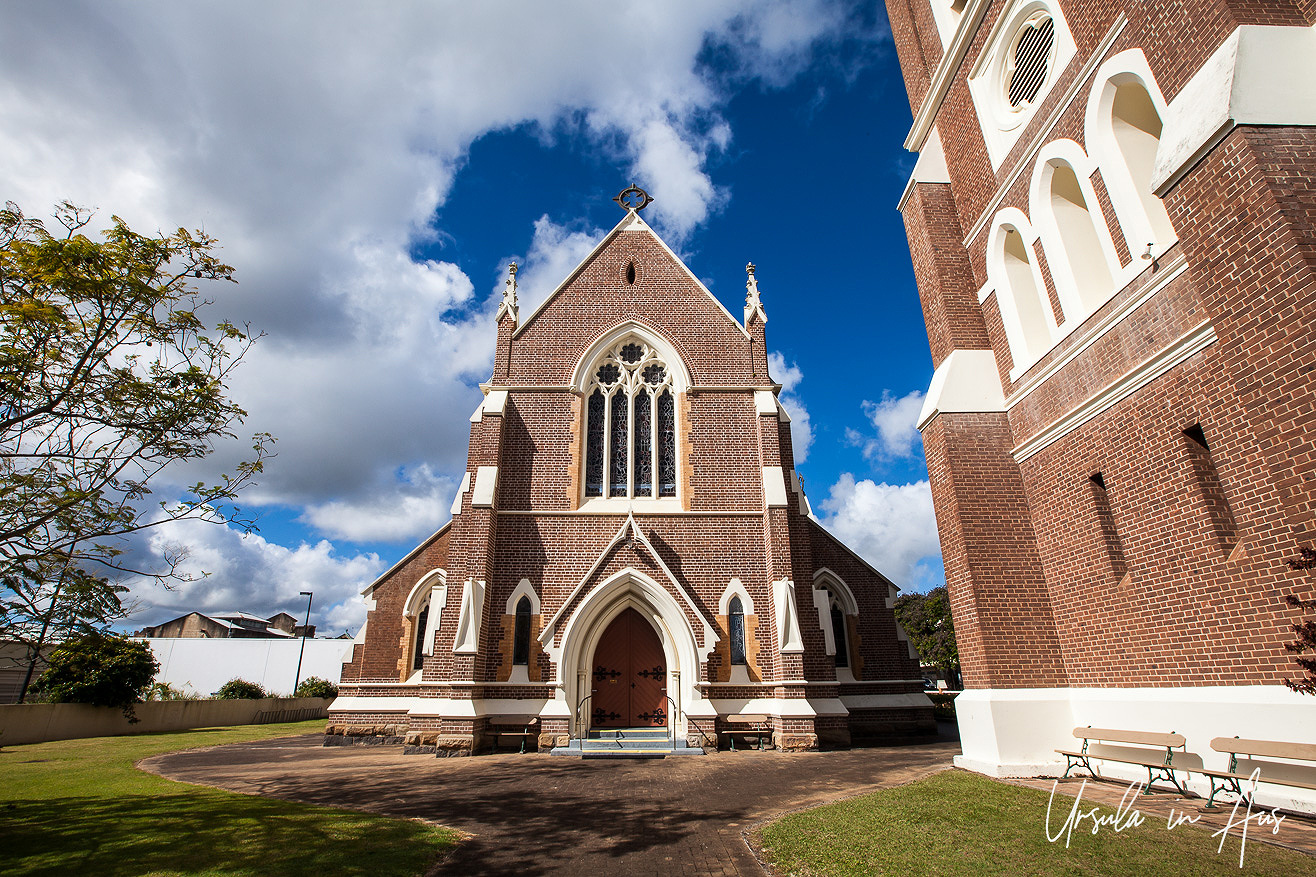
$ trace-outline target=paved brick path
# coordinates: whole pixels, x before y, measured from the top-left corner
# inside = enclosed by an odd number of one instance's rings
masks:
[[[141,763],[144,768],[171,778],[255,794],[430,820],[473,835],[432,873],[438,874],[761,875],[765,873],[744,840],[742,832],[761,820],[792,810],[924,777],[947,767],[959,749],[956,742],[823,753],[742,752],[651,761],[600,762],[542,755],[502,755],[447,759],[404,755],[395,747],[321,747],[319,736],[288,738],[156,756]]]

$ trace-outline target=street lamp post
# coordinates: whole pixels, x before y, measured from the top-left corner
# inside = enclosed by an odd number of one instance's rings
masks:
[[[305,622],[304,622],[295,681],[293,693],[295,697],[297,688],[300,683],[300,674],[304,652],[306,636],[309,625],[309,615],[310,615],[313,592],[309,591],[304,591],[299,594],[308,598]]]

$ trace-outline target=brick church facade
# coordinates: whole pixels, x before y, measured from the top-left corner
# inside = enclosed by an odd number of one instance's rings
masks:
[[[1313,597],[1313,576],[1284,564],[1316,540],[1316,22],[1316,4],[1306,0],[1191,0],[1182,3],[1049,0],[888,0],[887,8],[915,120],[905,146],[920,155],[901,203],[936,371],[920,421],[967,690],[959,701],[964,766],[999,775],[1045,774],[1064,765],[1053,749],[1073,746],[1072,727],[1088,725],[1186,734],[1189,751],[1207,753],[1215,735],[1309,742],[1316,728],[1316,703],[1282,685],[1302,673],[1284,648],[1299,614],[1285,605],[1285,594]],[[1271,800],[1311,809],[1316,800],[1272,789]]]
[[[792,456],[789,421],[768,371],[764,312],[751,265],[743,323],[733,318],[639,216],[648,196],[631,187],[622,220],[539,308],[521,322],[513,264],[499,312],[494,372],[471,422],[468,466],[448,524],[365,590],[370,611],[332,708],[327,742],[382,740],[407,743],[409,751],[466,754],[486,747],[500,730],[534,727],[540,748],[561,746],[599,728],[664,728],[677,746],[714,746],[730,715],[763,714],[775,745],[788,750],[847,744],[853,739],[924,734],[935,727],[914,652],[893,618],[896,587],[813,521]]]

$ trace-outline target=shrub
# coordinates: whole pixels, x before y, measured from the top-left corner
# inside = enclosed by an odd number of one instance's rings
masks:
[[[934,715],[936,719],[944,721],[955,721],[957,717],[954,704],[955,699],[960,692],[927,692],[927,696],[931,699],[934,705]]]
[[[147,644],[120,636],[93,633],[64,643],[51,654],[47,668],[38,679],[37,688],[50,702],[79,703],[119,708],[130,723],[137,723],[134,706],[142,701],[160,667]]]
[[[154,682],[145,693],[144,699],[149,702],[156,701],[177,701],[198,699],[196,695],[191,693],[183,688],[179,688],[164,682]]]
[[[319,677],[311,676],[302,681],[297,687],[293,697],[308,697],[331,698],[338,697],[338,687],[333,683]]]
[[[213,694],[216,699],[258,699],[268,697],[267,692],[258,684],[241,679],[235,678],[226,683]]]

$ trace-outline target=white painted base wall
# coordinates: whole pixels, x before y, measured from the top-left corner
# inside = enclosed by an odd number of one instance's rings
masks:
[[[1223,686],[1185,688],[1100,688],[966,690],[955,699],[963,754],[955,758],[956,766],[997,777],[1060,777],[1065,769],[1065,758],[1055,753],[1056,748],[1075,750],[1082,744],[1071,732],[1081,726],[1183,734],[1188,752],[1199,755],[1205,768],[1226,770],[1229,756],[1210,749],[1213,737],[1236,737],[1306,743],[1316,742],[1316,698],[1297,694],[1282,686]],[[1257,788],[1257,804],[1316,814],[1316,792],[1262,784]],[[1103,776],[1131,781],[1147,779],[1145,769],[1097,761]],[[1195,772],[1184,785],[1205,797],[1211,792],[1208,780]],[[1216,800],[1233,801],[1227,794]]]
[[[145,638],[161,667],[155,679],[200,696],[208,697],[231,679],[238,678],[257,683],[274,695],[292,694],[297,671],[301,639],[218,639],[196,638]],[[301,679],[315,676],[337,684],[340,680],[343,663],[350,659],[353,641],[344,639],[312,639],[305,639],[305,650],[301,666]]]

